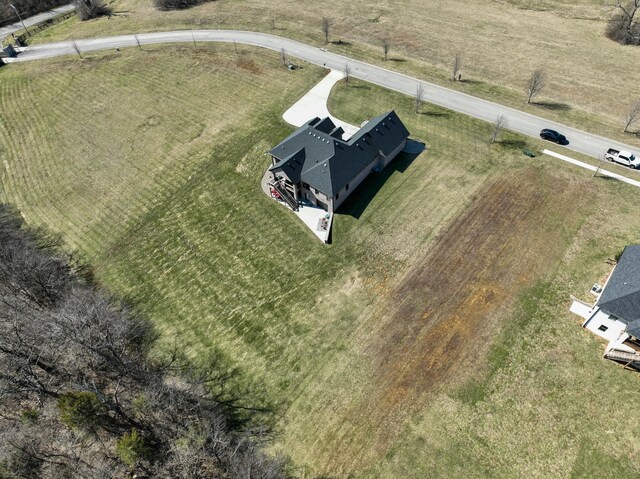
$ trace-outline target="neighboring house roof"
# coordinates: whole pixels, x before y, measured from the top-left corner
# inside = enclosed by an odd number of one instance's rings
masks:
[[[630,245],[625,248],[604,289],[597,303],[602,310],[617,317],[627,325],[627,333],[640,338],[640,245]]]
[[[294,182],[302,181],[330,196],[341,190],[373,161],[381,154],[387,156],[409,137],[409,133],[395,112],[391,111],[371,120],[347,141],[342,140],[343,129],[336,126],[329,117],[322,119],[315,117],[268,152],[279,161],[269,169],[272,171],[282,171]]]

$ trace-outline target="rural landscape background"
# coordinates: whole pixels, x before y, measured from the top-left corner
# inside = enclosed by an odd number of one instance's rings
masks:
[[[276,432],[269,451],[289,456],[294,475],[307,477],[637,477],[640,469],[636,411],[640,405],[637,377],[601,359],[601,346],[568,311],[570,294],[588,299],[588,289],[611,270],[607,260],[638,239],[637,189],[539,154],[533,159],[521,154],[525,147],[540,153],[544,143],[509,132],[491,144],[491,125],[426,103],[416,114],[413,99],[360,81],[338,83],[328,105],[333,115],[354,125],[394,108],[414,138],[427,144],[423,154],[399,156],[384,172],[368,179],[335,216],[331,245],[321,245],[292,214],[262,194],[259,181],[270,160],[266,152],[294,130],[282,120],[282,113],[327,73],[308,63],[293,72],[283,67],[278,53],[239,45],[153,46],[0,67],[0,201],[14,204],[28,224],[60,235],[67,251],[74,251],[90,266],[98,284],[132,302],[161,332],[157,348],[169,350],[177,344],[196,365],[211,362],[234,373],[230,386],[242,392],[244,404],[268,410]],[[216,28],[256,30],[294,38],[640,147],[639,134],[622,132],[624,112],[639,95],[640,47],[619,45],[603,35],[610,13],[600,1],[340,2],[311,3],[220,0],[182,11],[160,12],[147,0],[116,0],[111,5],[117,16],[82,22],[72,18],[33,37],[33,43],[151,31]],[[538,102],[527,106],[523,90],[532,69],[543,66],[550,82]],[[462,82],[449,81],[456,51],[463,58]],[[331,43],[324,45],[321,18],[332,18]],[[390,60],[383,61],[381,39],[391,39]],[[597,160],[570,153],[572,157],[597,165]],[[635,179],[636,172],[606,165]]]

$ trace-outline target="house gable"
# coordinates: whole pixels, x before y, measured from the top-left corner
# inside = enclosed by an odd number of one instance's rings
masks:
[[[367,136],[375,143],[382,155],[387,156],[396,149],[398,145],[408,138],[409,132],[394,111],[390,111],[371,120],[364,125],[356,134],[353,138]]]

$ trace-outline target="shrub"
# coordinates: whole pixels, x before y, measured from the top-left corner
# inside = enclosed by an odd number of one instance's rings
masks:
[[[23,422],[28,423],[33,423],[37,421],[39,417],[39,411],[36,409],[31,408],[29,409],[22,410],[20,415]]]
[[[103,419],[106,412],[106,407],[100,401],[96,394],[89,392],[70,392],[62,394],[58,399],[57,404],[60,413],[60,420],[71,429],[81,429],[93,431],[99,426]]]
[[[621,44],[638,45],[640,44],[640,21],[635,19],[635,9],[629,5],[629,10],[622,10],[615,13],[609,21],[605,30],[605,34],[608,38]]]
[[[147,457],[150,451],[150,450],[146,445],[143,437],[139,435],[138,430],[132,429],[130,433],[125,434],[116,442],[116,452],[123,463],[131,467],[133,467],[138,461]]]

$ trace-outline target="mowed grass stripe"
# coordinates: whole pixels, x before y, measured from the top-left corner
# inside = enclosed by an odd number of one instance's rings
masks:
[[[79,162],[75,166],[76,181],[75,187],[80,189],[98,186],[91,183],[91,175],[99,168],[110,168],[99,163],[92,163],[90,151],[103,151],[110,149],[116,154],[121,154],[125,150],[131,122],[116,121],[128,114],[133,123],[139,126],[145,119],[136,114],[138,109],[130,108],[126,99],[135,97],[142,91],[162,90],[168,94],[162,99],[166,102],[173,98],[173,103],[178,103],[191,111],[214,112],[219,115],[218,122],[226,117],[222,103],[208,101],[220,95],[203,95],[194,99],[188,81],[182,81],[185,85],[179,88],[163,79],[161,73],[153,62],[149,62],[150,66],[139,78],[141,85],[132,87],[118,80],[113,84],[100,84],[102,95],[107,96],[112,95],[122,101],[122,108],[115,108],[106,119],[109,126],[98,133],[93,122],[82,121],[74,122],[75,117],[85,118],[93,113],[100,118],[100,95],[94,96],[72,107],[73,102],[62,100],[56,94],[59,115],[68,118],[64,127],[85,141],[79,146],[70,141],[64,145],[68,148],[74,150]],[[202,160],[196,155],[188,155],[193,147],[189,141],[183,141],[191,135],[196,139],[204,128],[202,120],[195,120],[164,128],[166,133],[160,142],[155,140],[147,141],[141,140],[140,154],[166,162],[171,162],[174,173],[183,170],[182,178],[191,165],[184,158],[194,157],[196,162]],[[77,210],[66,209],[81,225],[87,226],[87,216],[92,215],[91,220],[104,223],[110,234],[114,234],[112,224],[123,224],[130,220],[129,211],[143,210],[149,206],[150,200],[143,194],[130,196],[132,208],[109,208],[111,202],[96,191],[95,202],[104,201],[100,208],[87,209],[85,201],[71,207]],[[174,187],[174,181],[180,181],[180,177],[175,178],[163,171],[164,167],[152,162],[141,174],[140,181],[150,177],[150,181],[156,188],[162,185],[165,190]],[[81,94],[81,89],[70,75],[63,75],[64,80],[56,83],[65,83],[64,92],[67,96]],[[126,177],[120,177],[118,169],[111,169],[110,173],[113,179],[110,191],[111,195],[120,195],[119,186],[126,183]],[[91,239],[91,250],[95,250],[101,239],[100,228],[92,229],[99,232]],[[239,106],[245,88],[241,86],[232,95],[233,99]],[[85,110],[81,116],[73,113],[79,108]],[[99,65],[85,65],[84,69],[99,68]],[[213,91],[218,85],[208,82],[209,88]],[[196,65],[202,61],[202,56],[193,60]],[[256,81],[250,80],[248,88],[253,88]],[[228,66],[214,66],[224,72]],[[52,116],[57,108],[48,108]],[[92,173],[83,178],[82,173],[88,171]],[[51,199],[51,192],[42,192],[42,197],[48,194]],[[131,164],[133,168],[142,171],[136,164]],[[166,157],[159,154],[164,148]],[[236,59],[228,59],[232,66]],[[92,112],[96,102],[98,111]],[[52,159],[46,163],[49,165],[56,159]],[[66,171],[63,167],[54,171]],[[241,80],[238,85],[242,86],[245,81]],[[192,69],[193,65],[189,65],[186,70]],[[85,236],[85,241],[89,240],[89,236]],[[104,68],[109,69],[108,63]],[[62,138],[69,136],[62,134]],[[156,154],[152,154],[155,147]]]
[[[9,167],[11,173],[9,178],[11,183],[7,186],[7,190],[21,181],[27,181],[27,186],[23,189],[26,195],[25,203],[35,206],[39,198],[44,196],[42,187],[49,184],[47,169],[38,163],[38,158],[48,156],[43,150],[49,142],[36,140],[40,126],[38,122],[38,116],[34,114],[34,104],[30,101],[29,90],[30,79],[10,81],[14,88],[11,96],[15,101],[14,105],[8,105],[8,107],[14,106],[16,111],[15,117],[24,119],[20,122],[17,122],[13,130],[7,133],[7,138],[12,144],[11,151],[19,163]]]

